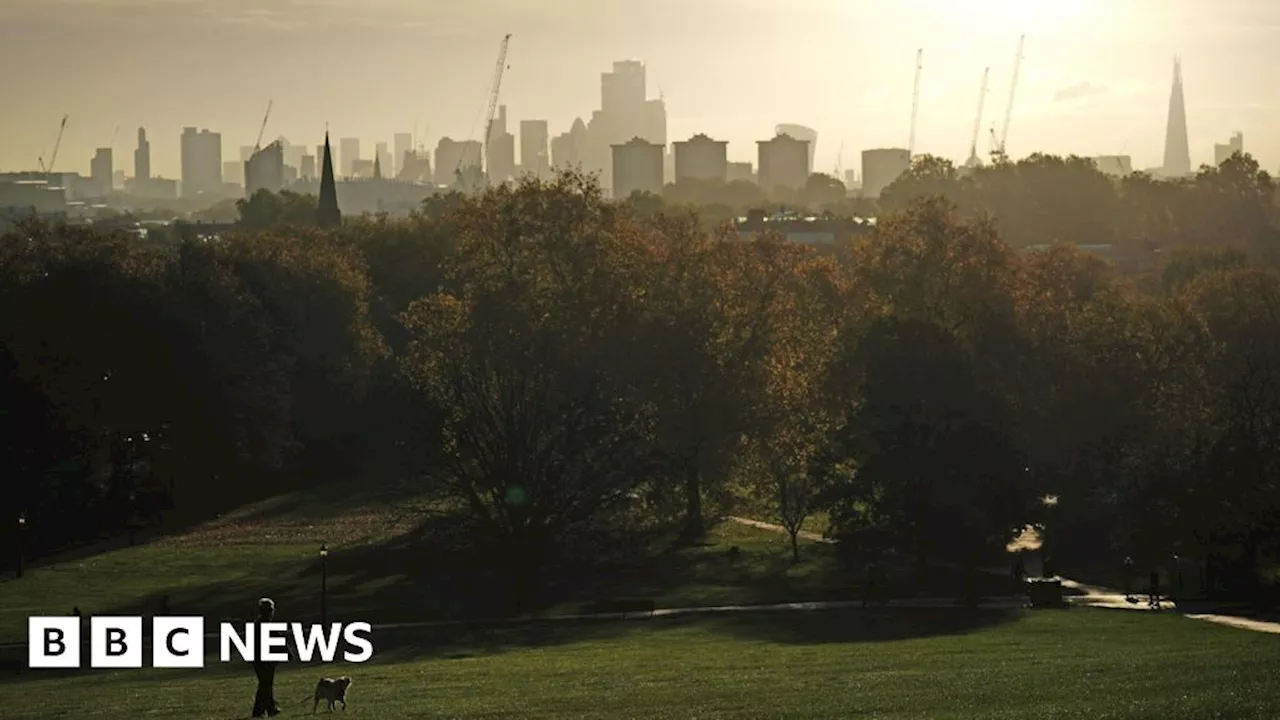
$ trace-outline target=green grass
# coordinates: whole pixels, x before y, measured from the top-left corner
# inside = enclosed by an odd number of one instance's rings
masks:
[[[353,675],[349,717],[406,718],[1005,718],[1021,720],[1040,718],[1275,718],[1280,710],[1280,639],[1167,615],[1086,609],[1008,613],[954,610],[769,613],[690,619],[553,623],[454,634],[412,631],[373,636],[379,652],[369,664],[324,667],[286,666],[277,677],[277,696],[290,716],[311,711],[299,703],[320,675]],[[244,664],[213,665],[201,670],[88,671],[52,677],[31,671],[16,679],[0,680],[6,718],[247,718],[255,682]]]
[[[1280,666],[1280,638],[1210,625],[1171,615],[1083,609],[1029,613],[944,609],[740,614],[633,621],[546,622],[470,629],[454,627],[376,632],[374,661],[355,667],[285,666],[278,679],[278,696],[290,715],[308,711],[298,703],[320,675],[353,674],[351,718],[747,718],[751,717],[912,718],[1240,718],[1280,716],[1280,692],[1272,688]],[[283,620],[312,620],[316,617],[320,543],[329,544],[330,615],[333,620],[383,622],[423,620],[455,615],[462,588],[449,586],[448,508],[404,490],[353,497],[327,490],[286,496],[248,508],[179,536],[35,569],[20,581],[0,583],[0,643],[22,640],[28,615],[65,614],[76,604],[87,613],[150,613],[159,594],[168,594],[175,614],[201,613],[212,621],[248,616],[260,594],[276,597]],[[644,596],[661,607],[775,602],[857,597],[857,579],[841,568],[830,545],[803,542],[801,563],[792,563],[784,535],[727,522],[713,529],[704,545],[672,549],[653,537],[653,551],[599,567],[561,588],[547,612],[579,612],[591,599]],[[0,706],[8,718],[239,718],[247,716],[255,683],[247,666],[212,663],[202,671],[163,670],[0,673]],[[933,591],[954,592],[954,579],[940,573]],[[0,647],[0,666],[26,665]]]

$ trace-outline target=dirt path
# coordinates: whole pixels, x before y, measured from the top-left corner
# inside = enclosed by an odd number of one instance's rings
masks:
[[[1139,602],[1129,602],[1126,595],[1119,590],[1081,583],[1067,578],[1059,578],[1063,587],[1080,593],[1065,597],[1070,604],[1101,608],[1137,611],[1149,611],[1145,596],[1139,596]],[[1251,631],[1280,634],[1280,622],[1272,622],[1231,615],[1200,613],[1184,613],[1184,617]],[[1012,545],[1010,549],[1035,549],[1039,547],[1039,536],[1029,529]],[[729,520],[761,529],[785,533],[785,529],[778,525],[761,521],[731,516]],[[833,542],[814,533],[801,532],[799,537],[819,542]],[[1176,602],[1162,599],[1159,608],[1163,610],[1177,610]],[[1002,568],[983,568],[987,572],[1006,576],[1009,570]]]

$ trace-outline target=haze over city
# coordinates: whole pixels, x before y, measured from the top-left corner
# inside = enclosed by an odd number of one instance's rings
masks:
[[[361,138],[369,158],[374,144],[417,128],[418,142],[431,150],[440,136],[480,140],[497,45],[505,33],[513,34],[500,96],[513,127],[523,119],[546,119],[553,137],[600,107],[600,73],[628,57],[646,63],[649,95],[666,99],[668,143],[702,132],[728,143],[729,160],[755,161],[757,141],[771,138],[776,123],[802,123],[819,131],[813,172],[831,172],[844,146],[843,167],[855,169],[861,149],[908,146],[916,49],[924,49],[915,151],[965,160],[983,68],[992,68],[979,153],[988,151],[987,127],[1001,125],[1019,35],[1028,36],[1007,148],[1012,159],[1035,153],[1132,156],[1135,170],[1161,164],[1174,56],[1181,56],[1192,167],[1214,162],[1214,145],[1241,131],[1247,151],[1273,172],[1280,164],[1280,4],[1263,0],[1064,0],[1056,2],[909,0],[885,4],[847,0],[700,0],[696,3],[478,0],[467,3],[419,3],[406,0],[280,0],[6,0],[0,4],[0,65],[11,69],[0,82],[5,104],[0,170],[32,170],[52,147],[63,114],[71,116],[59,153],[59,170],[87,173],[94,149],[111,145],[124,168],[138,127],[147,127],[153,174],[178,177],[181,128],[194,125],[221,133],[224,159],[235,159],[235,147],[254,144],[268,100],[274,105],[267,133],[313,149],[328,125],[334,137]]]

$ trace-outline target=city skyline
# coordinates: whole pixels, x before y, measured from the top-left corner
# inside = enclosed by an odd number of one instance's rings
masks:
[[[915,49],[924,48],[917,150],[963,162],[968,154],[975,95],[984,66],[993,68],[980,151],[987,150],[986,129],[1002,120],[1018,34],[1028,38],[1009,140],[1009,154],[1131,155],[1136,170],[1161,165],[1171,59],[1182,56],[1192,167],[1213,161],[1214,146],[1242,131],[1248,150],[1268,169],[1280,165],[1280,108],[1271,94],[1280,84],[1280,8],[1264,2],[1181,0],[970,3],[963,12],[939,0],[908,0],[888,9],[867,3],[803,0],[783,9],[754,0],[707,0],[693,8],[662,0],[641,7],[553,0],[539,10],[497,0],[478,0],[464,8],[420,8],[412,3],[299,0],[272,3],[139,0],[10,0],[0,7],[0,62],[25,70],[4,80],[6,96],[25,98],[5,111],[6,136],[0,143],[0,170],[27,170],[51,150],[62,114],[71,115],[58,160],[59,169],[84,173],[95,150],[106,145],[115,127],[147,127],[153,176],[178,177],[180,129],[194,124],[221,133],[227,149],[254,143],[267,100],[275,103],[267,134],[310,147],[330,128],[335,137],[355,137],[370,145],[418,127],[419,143],[431,150],[441,136],[478,140],[493,61],[502,33],[514,32],[501,99],[513,121],[542,118],[555,138],[600,105],[599,76],[616,60],[633,57],[647,64],[651,94],[665,97],[669,143],[703,133],[728,143],[729,161],[754,161],[755,142],[769,138],[778,122],[801,122],[820,133],[814,171],[831,172],[844,145],[843,167],[855,167],[859,150],[907,146]],[[341,40],[349,57],[313,77],[327,55],[317,48]],[[771,52],[756,51],[761,26],[769,29]],[[131,149],[122,131],[112,146],[118,158]],[[22,57],[47,59],[27,68]],[[50,42],[66,52],[47,53]]]

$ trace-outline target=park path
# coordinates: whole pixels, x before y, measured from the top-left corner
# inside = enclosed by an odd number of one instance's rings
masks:
[[[1101,608],[1137,611],[1148,611],[1145,596],[1139,596],[1139,602],[1130,602],[1125,593],[1115,589],[1082,583],[1068,578],[1059,577],[1062,587],[1078,592],[1065,598],[1070,604]],[[1183,613],[1184,617],[1257,632],[1280,634],[1280,622],[1263,621],[1240,616],[1212,613]],[[776,524],[745,518],[730,516],[731,521],[761,529],[785,533],[785,528]],[[801,532],[801,538],[830,544],[831,540],[815,533]],[[1016,542],[1021,547],[1038,547],[1038,539],[1030,538],[1025,534]],[[1173,601],[1163,600],[1160,604],[1161,609],[1177,610],[1177,605]],[[982,568],[987,572],[1002,575],[1008,575],[1008,568]]]

